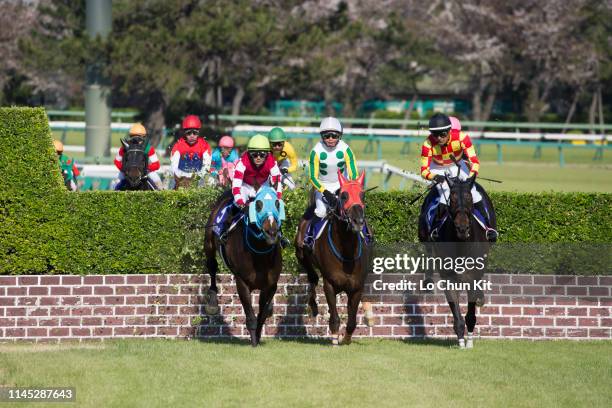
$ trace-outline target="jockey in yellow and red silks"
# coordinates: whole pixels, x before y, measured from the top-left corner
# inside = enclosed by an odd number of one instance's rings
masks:
[[[460,130],[460,125],[457,119],[455,128],[451,125],[451,120],[447,115],[440,113],[435,113],[429,121],[429,128],[430,134],[423,144],[421,151],[421,174],[424,179],[435,181],[439,196],[439,214],[444,214],[447,210],[450,188],[445,178],[445,173],[453,177],[458,176],[461,181],[472,177],[476,177],[481,167],[473,145],[469,136]],[[497,232],[491,226],[487,211],[484,208],[481,195],[474,184],[471,190],[474,206],[485,218],[488,239],[493,240],[497,238]],[[459,164],[458,168],[455,162]]]

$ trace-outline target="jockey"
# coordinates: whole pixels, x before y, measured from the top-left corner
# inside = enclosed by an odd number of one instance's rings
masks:
[[[315,208],[314,215],[309,224],[304,240],[306,245],[310,246],[314,241],[313,228],[327,216],[328,206],[334,209],[337,203],[336,193],[340,186],[337,174],[338,169],[344,173],[348,180],[357,179],[358,172],[354,155],[349,146],[341,139],[344,130],[339,120],[333,117],[327,117],[322,120],[319,130],[321,139],[310,152],[309,165],[309,178],[315,189]]]
[[[220,173],[224,168],[228,167],[227,164],[236,162],[240,157],[236,149],[234,149],[234,139],[230,136],[224,136],[219,140],[218,147],[212,152],[211,171],[211,175],[216,178],[219,177]],[[232,178],[233,174],[230,174],[230,179]]]
[[[421,174],[423,178],[434,181],[439,195],[439,207],[438,214],[445,214],[448,209],[448,198],[451,190],[444,175],[447,171],[453,176],[457,176],[458,169],[451,157],[452,156],[461,167],[458,175],[460,180],[465,180],[469,178],[475,178],[478,173],[480,164],[469,136],[465,133],[460,131],[460,125],[457,119],[458,129],[452,127],[452,123],[449,117],[441,113],[436,113],[431,118],[429,122],[430,135],[423,143],[421,154]],[[473,185],[471,192],[474,206],[483,216],[485,220],[487,240],[493,241],[497,238],[498,232],[491,227],[490,221],[482,200],[482,196]],[[430,232],[434,239],[437,234],[437,228]]]
[[[80,174],[80,173],[74,162],[74,160],[64,155],[63,152],[64,147],[62,143],[58,140],[53,140],[54,147],[59,159],[62,175],[65,175],[65,180],[69,183],[69,187],[67,186],[71,191],[77,191],[77,178]]]
[[[172,172],[175,177],[185,177],[190,178],[196,173],[203,177],[209,170],[211,163],[211,149],[209,145],[200,135],[201,121],[196,115],[188,115],[183,119],[181,131],[183,137],[173,146],[171,153],[171,166]]]
[[[159,175],[157,172],[160,168],[160,163],[154,147],[150,146],[148,143],[144,146],[147,153],[147,176],[148,178],[158,190],[162,189],[162,183]],[[114,164],[120,172],[119,175],[119,183],[115,186],[115,190],[119,190],[125,182],[125,176],[122,171],[123,161],[123,157],[125,153],[125,148],[121,146],[114,160]],[[145,141],[147,134],[145,127],[140,123],[135,123],[129,128],[128,137],[131,138],[139,137]]]
[[[282,199],[282,184],[280,181],[281,174],[276,162],[270,152],[270,144],[267,137],[260,134],[256,134],[249,139],[247,146],[247,151],[243,153],[236,165],[232,187],[232,193],[234,197],[234,206],[240,209],[245,208],[249,200],[255,197],[256,191],[254,186],[271,185],[276,184],[277,198]],[[284,248],[290,243],[285,237],[281,237],[281,243]],[[224,232],[220,237],[222,243],[226,238],[228,233]]]
[[[276,127],[271,129],[268,135],[273,155],[279,167],[282,174],[282,182],[291,190],[295,189],[295,184],[290,174],[296,171],[298,167],[298,158],[292,145],[288,142],[284,131],[280,127]]]

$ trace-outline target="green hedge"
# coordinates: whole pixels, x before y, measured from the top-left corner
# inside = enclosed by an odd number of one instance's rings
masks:
[[[0,274],[67,274],[160,273],[198,273],[204,270],[202,247],[205,227],[211,203],[219,192],[215,189],[183,192],[94,192],[72,193],[65,191],[51,141],[46,115],[42,109],[2,108],[0,112],[0,163],[4,172],[0,184]],[[502,242],[591,242],[612,243],[612,194],[532,194],[494,193],[490,195],[496,206]],[[367,216],[375,232],[378,243],[416,242],[416,224],[419,204],[409,205],[414,193],[393,192],[369,194],[367,198]],[[306,195],[301,191],[286,194],[288,221],[283,229],[292,238],[306,203]],[[296,271],[296,260],[290,247],[285,252],[285,271]]]

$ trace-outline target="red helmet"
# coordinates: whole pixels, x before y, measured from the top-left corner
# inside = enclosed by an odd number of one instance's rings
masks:
[[[202,125],[200,119],[195,115],[187,115],[183,120],[182,125],[182,129],[200,129]]]

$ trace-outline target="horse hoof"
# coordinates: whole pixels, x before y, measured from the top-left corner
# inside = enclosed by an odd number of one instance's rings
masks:
[[[337,335],[332,335],[332,346],[336,347],[339,346],[339,336]]]
[[[211,315],[215,315],[219,313],[220,309],[218,305],[217,293],[214,291],[209,289],[204,296],[204,304],[205,302],[204,310],[206,314]]]
[[[463,339],[459,339],[458,342],[459,348],[461,349],[465,349],[465,340]]]
[[[466,347],[468,349],[472,349],[473,347],[473,340],[467,340],[465,348]]]
[[[352,338],[349,336],[344,336],[341,341],[340,344],[343,345],[350,345],[352,341]]]
[[[204,305],[204,310],[207,315],[215,315],[219,314],[220,309],[219,306],[215,306],[207,305],[205,307]]]

